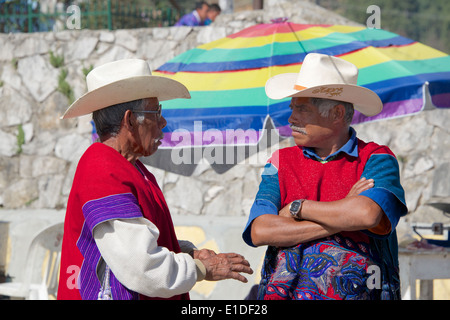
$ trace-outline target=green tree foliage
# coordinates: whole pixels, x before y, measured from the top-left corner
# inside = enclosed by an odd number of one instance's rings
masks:
[[[365,24],[367,19],[371,15],[366,12],[368,5],[377,5],[381,11],[381,28],[423,43],[445,52],[450,53],[450,0],[347,0],[315,0],[316,4],[328,9],[332,10],[341,15],[359,23]]]

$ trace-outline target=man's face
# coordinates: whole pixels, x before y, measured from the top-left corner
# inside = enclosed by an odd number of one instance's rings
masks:
[[[149,156],[157,151],[163,137],[162,129],[166,126],[167,123],[163,116],[159,117],[159,115],[154,113],[145,113],[137,111],[132,112],[136,118],[136,120],[143,117],[143,122],[136,121],[137,125],[134,136],[135,140],[135,149],[134,153],[144,156]],[[147,98],[143,110],[146,111],[157,111],[159,108],[159,102],[157,98]]]
[[[210,10],[212,11],[208,11],[207,15],[210,20],[214,22],[216,18],[219,14],[219,12],[218,11]]]
[[[332,123],[332,119],[324,117],[320,114],[318,108],[309,102],[309,98],[299,97],[292,98],[290,107],[292,111],[291,115],[288,120],[291,125],[292,131],[292,135],[296,144],[296,145],[314,148],[322,148],[328,144],[330,139],[334,134]]]

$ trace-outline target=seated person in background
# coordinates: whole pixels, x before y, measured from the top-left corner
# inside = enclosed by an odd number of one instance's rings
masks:
[[[204,2],[206,1],[196,2],[195,10],[181,17],[179,21],[174,25],[177,26],[199,26],[204,25],[204,23],[207,18],[207,14],[209,7],[208,3]]]
[[[207,18],[204,23],[204,25],[209,25],[213,22],[214,22],[217,16],[221,13],[221,9],[219,5],[217,4],[211,4],[207,12]]]

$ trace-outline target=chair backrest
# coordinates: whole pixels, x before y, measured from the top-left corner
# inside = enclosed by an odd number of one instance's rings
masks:
[[[43,289],[46,289],[46,294],[56,296],[58,281],[60,258],[64,227],[62,222],[50,226],[40,231],[33,239],[30,245],[26,261],[27,265],[26,265],[23,284],[26,289],[28,289],[31,283],[40,283]],[[41,271],[40,279],[36,281],[36,269]]]

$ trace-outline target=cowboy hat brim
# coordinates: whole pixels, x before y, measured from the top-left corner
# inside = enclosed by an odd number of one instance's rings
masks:
[[[371,90],[360,86],[348,84],[330,84],[315,86],[298,90],[294,88],[298,77],[298,73],[286,73],[272,77],[266,82],[265,91],[268,97],[272,99],[278,100],[290,97],[301,97],[320,98],[348,102],[353,104],[354,108],[366,116],[374,116],[382,111],[383,105],[381,100],[377,94]]]
[[[180,98],[190,99],[191,95],[185,86],[179,82],[168,78],[150,75],[148,76],[137,76],[130,78],[119,80],[93,90],[85,94],[74,102],[65,112],[61,119],[73,118],[91,113],[97,110],[121,103],[147,98],[155,97],[162,101]]]

